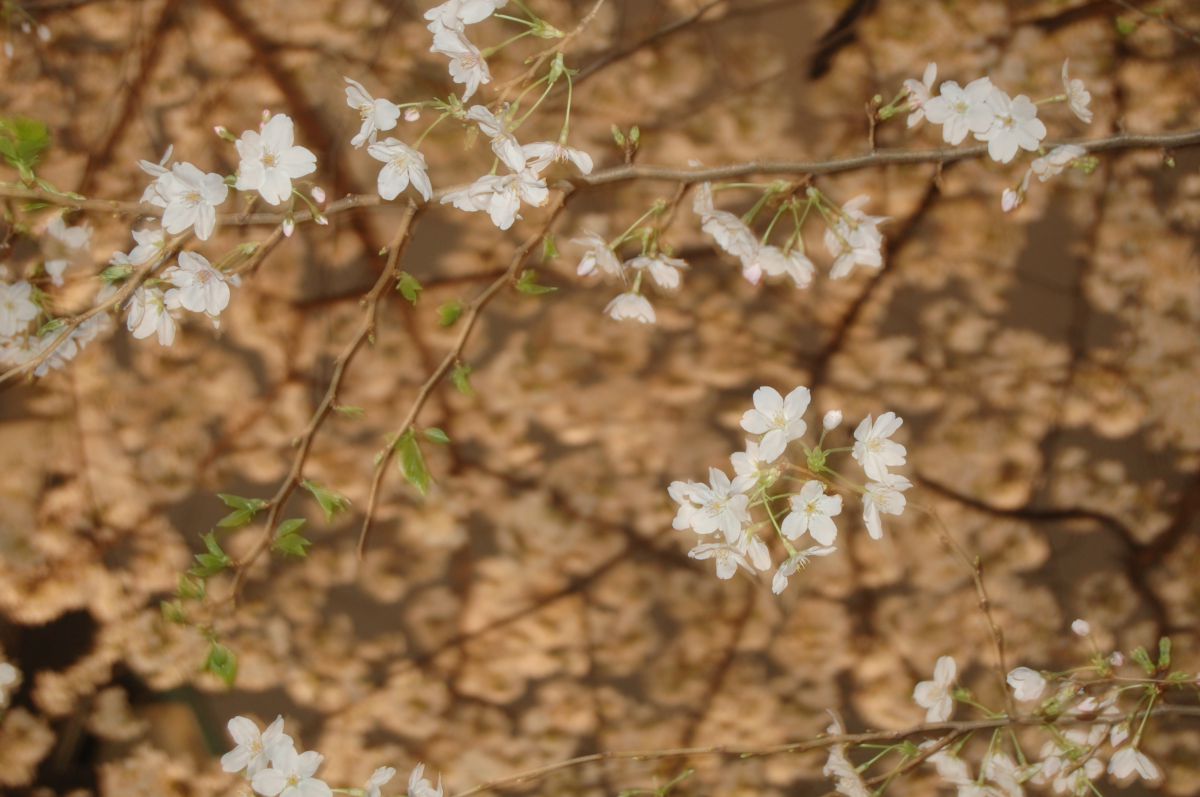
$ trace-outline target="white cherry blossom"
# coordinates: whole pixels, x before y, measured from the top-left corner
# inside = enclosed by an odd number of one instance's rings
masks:
[[[463,26],[482,22],[507,4],[507,0],[449,0],[425,12],[424,18],[430,21],[428,28],[435,33],[440,29],[462,30]]]
[[[733,578],[739,567],[752,574],[756,573],[755,569],[742,552],[732,545],[721,543],[707,543],[698,545],[687,553],[689,557],[698,560],[713,558],[716,564],[716,571],[718,578],[725,580]]]
[[[932,62],[927,64],[921,80],[907,79],[903,82],[903,87],[908,96],[908,106],[911,110],[906,121],[906,127],[912,128],[921,122],[925,117],[924,105],[931,99],[931,90],[937,74],[937,64]]]
[[[832,226],[826,228],[824,243],[831,256],[835,258],[830,273],[831,279],[842,279],[849,275],[856,266],[881,268],[883,264],[882,249],[884,240],[878,226],[888,218],[868,215],[861,210],[870,199],[867,195],[859,195],[845,203]]]
[[[308,751],[300,755],[291,743],[284,745],[275,745],[270,754],[271,768],[258,771],[250,780],[253,790],[266,797],[332,797],[332,789],[323,781],[314,776],[323,761],[323,756],[315,751]]]
[[[666,256],[661,253],[652,256],[639,256],[632,259],[626,264],[635,271],[643,270],[647,272],[656,285],[666,290],[676,290],[681,284],[681,271],[689,267],[685,260]]]
[[[711,236],[719,247],[742,262],[744,278],[752,284],[756,284],[761,280],[763,273],[761,265],[757,263],[760,245],[755,235],[740,218],[730,212],[714,209],[712,201],[711,184],[703,183],[697,192],[693,202],[693,210],[701,219],[701,229]]]
[[[836,548],[828,546],[813,546],[797,552],[790,556],[780,564],[772,579],[772,594],[781,594],[787,587],[790,577],[800,570],[806,568],[812,558],[827,556],[835,552]]]
[[[773,471],[772,465],[782,453],[782,449],[775,451],[765,452],[758,442],[751,440],[745,440],[746,447],[744,451],[733,453],[730,458],[736,476],[733,482],[735,491],[745,492],[757,484]]]
[[[822,546],[830,546],[838,536],[836,526],[832,518],[840,514],[842,509],[842,496],[825,494],[825,483],[815,479],[805,482],[798,495],[790,497],[791,512],[784,518],[781,528],[783,535],[793,541],[808,532]]]
[[[1020,149],[1037,151],[1047,131],[1044,124],[1037,117],[1037,106],[1024,94],[1013,98],[994,86],[987,99],[987,103],[994,113],[994,120],[987,130],[976,135],[980,140],[987,142],[989,156],[998,163],[1009,163]]]
[[[476,123],[482,133],[490,139],[493,152],[510,170],[518,172],[526,167],[528,157],[526,151],[508,129],[508,121],[505,115],[497,116],[483,105],[474,105],[466,112],[466,118]],[[540,175],[541,169],[534,169],[530,166],[535,175]]]
[[[240,159],[236,188],[241,191],[258,191],[267,203],[277,206],[292,194],[292,181],[316,171],[316,157],[309,149],[294,144],[294,127],[292,119],[284,114],[274,114],[263,126],[260,132],[246,130],[236,144]]]
[[[782,453],[788,443],[803,436],[807,428],[803,416],[812,400],[808,388],[802,386],[794,389],[784,398],[774,387],[764,386],[757,389],[753,395],[754,408],[745,412],[740,421],[741,428],[750,433],[763,435],[760,446],[763,456],[772,460]]]
[[[829,410],[823,417],[822,423],[823,429],[827,432],[832,431],[839,427],[843,420],[843,413],[839,410]]]
[[[1045,691],[1046,685],[1046,680],[1040,673],[1027,667],[1018,667],[1009,672],[1006,679],[1009,686],[1013,689],[1016,699],[1023,702],[1033,701],[1039,699]]]
[[[1069,59],[1065,59],[1062,68],[1062,81],[1068,106],[1072,113],[1084,123],[1089,125],[1093,120],[1093,113],[1090,107],[1091,95],[1086,88],[1082,80],[1069,78],[1068,69]]]
[[[476,47],[458,30],[443,28],[435,31],[431,51],[447,56],[450,60],[449,70],[452,80],[464,86],[462,101],[466,103],[474,94],[480,85],[490,83],[491,74],[482,52]]]
[[[946,81],[941,84],[938,96],[930,99],[924,104],[925,117],[932,123],[942,125],[943,141],[953,145],[961,144],[969,132],[979,136],[991,127],[995,118],[995,111],[987,102],[995,87],[987,77],[981,77],[961,88],[956,81]]]
[[[129,253],[116,253],[110,262],[115,264],[136,266],[148,263],[158,258],[166,250],[166,237],[163,228],[155,226],[132,230],[132,234],[136,244]]]
[[[408,783],[407,797],[442,797],[443,791],[440,776],[435,788],[429,780],[424,777],[424,767],[423,763],[418,763],[410,775]]]
[[[390,137],[380,141],[370,144],[367,153],[373,158],[384,163],[377,178],[377,189],[381,198],[389,201],[394,199],[410,185],[428,202],[432,195],[432,187],[428,176],[426,163],[422,153],[397,139]]]
[[[680,531],[692,529],[692,522],[695,515],[701,508],[703,503],[704,485],[691,481],[673,481],[668,488],[668,493],[671,499],[678,504],[678,509],[672,523],[672,528]]]
[[[855,443],[852,450],[852,456],[863,468],[869,478],[878,481],[885,481],[889,473],[888,468],[904,465],[906,461],[906,447],[889,439],[903,425],[903,420],[893,412],[886,412],[874,420],[870,414],[860,422],[854,433]]]
[[[1072,632],[1081,637],[1088,637],[1091,633],[1091,626],[1087,621],[1077,617],[1070,625]]]
[[[1057,146],[1045,155],[1035,159],[1030,166],[1030,171],[1038,177],[1041,182],[1045,182],[1063,172],[1073,162],[1086,154],[1086,150],[1081,146],[1070,144]]]
[[[344,81],[349,85],[345,88],[347,105],[359,113],[361,121],[360,131],[351,139],[351,145],[358,149],[366,143],[375,143],[378,132],[386,132],[396,127],[401,111],[396,104],[384,98],[375,98],[358,82],[348,77],[344,77]]]
[[[721,530],[727,543],[735,546],[741,539],[743,529],[750,521],[748,496],[739,491],[742,483],[734,484],[722,470],[715,468],[709,468],[709,485],[699,485],[694,496],[699,508],[691,518],[693,531],[704,536]]]
[[[883,534],[881,518],[881,514],[901,515],[907,503],[903,492],[911,488],[912,484],[906,478],[892,474],[886,482],[868,482],[862,499],[864,510],[863,516],[870,538],[881,539]]]
[[[525,156],[529,162],[529,167],[539,175],[553,164],[569,162],[574,165],[579,172],[585,175],[590,174],[595,166],[592,157],[585,151],[567,146],[561,143],[545,141],[527,144],[522,147]]]
[[[29,322],[38,316],[38,307],[32,300],[32,285],[24,280],[11,284],[0,282],[0,337],[10,337],[25,329]]]
[[[620,294],[610,301],[603,311],[614,320],[631,320],[649,324],[657,323],[656,314],[652,305],[643,295],[631,292],[626,292]]]
[[[1135,746],[1129,745],[1118,750],[1109,761],[1108,772],[1119,781],[1132,780],[1135,776],[1150,782],[1156,782],[1161,778],[1162,774],[1158,766],[1144,754],[1139,751]]]
[[[56,215],[46,227],[47,238],[42,241],[45,252],[44,268],[54,285],[61,286],[64,282],[63,276],[67,267],[74,263],[83,261],[87,256],[91,238],[91,229],[88,225],[67,226],[61,215]]]
[[[494,224],[501,230],[509,229],[520,216],[519,212],[522,202],[535,206],[541,206],[548,200],[549,192],[545,183],[527,168],[518,172],[506,175],[486,175],[465,188],[447,193],[441,200],[442,204],[451,204],[458,209],[470,212],[486,211]]]
[[[278,747],[293,748],[293,739],[283,732],[284,721],[280,715],[262,732],[251,719],[241,716],[237,716],[228,721],[227,729],[237,746],[221,757],[221,766],[224,771],[232,773],[245,771],[246,776],[251,778],[268,766],[272,754]]]
[[[180,306],[192,312],[203,312],[215,318],[229,305],[230,290],[224,275],[212,266],[207,259],[197,253],[184,251],[179,254],[178,265],[169,268],[163,272],[163,279],[176,286],[166,292],[167,307]]]
[[[578,275],[587,276],[599,270],[612,276],[621,277],[623,273],[622,264],[605,239],[594,232],[586,231],[581,237],[572,239],[571,243],[585,248],[577,270]]]
[[[770,245],[758,245],[749,262],[744,260],[744,269],[752,273],[773,276],[786,276],[791,278],[796,288],[804,288],[810,285],[815,274],[815,268],[811,261],[803,253],[796,249],[786,253],[778,247]]]
[[[216,224],[216,208],[226,200],[229,188],[220,174],[206,173],[190,163],[182,162],[174,165],[169,173],[158,180],[158,193],[164,202],[163,229],[172,234],[179,234],[190,228],[194,228],[197,237],[205,241],[211,236]]]
[[[176,323],[170,312],[163,291],[158,288],[139,287],[130,299],[127,308],[127,328],[135,339],[144,339],[156,334],[159,345],[168,347],[173,345],[176,333]]]
[[[956,662],[952,657],[942,656],[936,661],[933,680],[919,682],[914,689],[913,698],[917,705],[926,709],[926,722],[946,722],[953,713],[954,699],[952,694],[957,670]]]
[[[391,781],[397,771],[392,767],[384,766],[376,769],[370,777],[365,786],[366,797],[381,797],[381,787]]]

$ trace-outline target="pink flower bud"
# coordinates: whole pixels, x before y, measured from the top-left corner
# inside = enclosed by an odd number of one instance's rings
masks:
[[[285,236],[290,238],[294,232],[295,226],[294,220],[290,215],[282,222],[282,229]]]
[[[405,121],[410,122],[414,122],[420,120],[420,114],[419,110],[413,107],[405,109],[404,116]]]
[[[1088,637],[1091,633],[1090,624],[1086,621],[1082,619],[1075,619],[1071,625],[1071,630],[1077,635],[1081,637]]]
[[[311,196],[317,203],[322,204],[326,201],[326,195],[323,189],[318,186],[314,186],[311,190]]]

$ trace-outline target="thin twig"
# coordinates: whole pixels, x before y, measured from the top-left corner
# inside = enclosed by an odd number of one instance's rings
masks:
[[[270,548],[282,509],[292,494],[301,483],[303,470],[308,458],[315,435],[334,406],[346,369],[364,343],[374,335],[381,298],[388,293],[396,279],[402,254],[411,236],[413,222],[418,209],[414,202],[410,201],[389,246],[387,263],[373,287],[364,299],[365,307],[358,327],[335,361],[333,373],[324,396],[298,439],[296,452],[289,472],[268,504],[268,512],[261,535],[253,547],[235,566],[236,572],[231,595],[234,602],[238,601],[251,565]]]
[[[563,185],[539,231],[520,244],[514,252],[506,269],[467,305],[460,321],[461,327],[455,342],[436,368],[432,371],[421,386],[413,403],[389,440],[396,441],[412,426],[434,389],[458,361],[483,309],[507,283],[514,279],[531,251],[542,241],[564,208],[572,190],[569,185]],[[358,542],[358,556],[361,561],[367,546],[384,476],[395,453],[395,445],[388,445],[378,458],[375,466],[364,519]]]

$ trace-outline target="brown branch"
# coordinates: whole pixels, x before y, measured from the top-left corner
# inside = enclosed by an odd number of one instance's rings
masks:
[[[298,439],[297,451],[288,474],[268,504],[269,509],[262,533],[252,549],[235,565],[236,571],[231,596],[235,603],[239,598],[251,565],[270,547],[283,507],[301,482],[302,473],[310,452],[314,437],[333,408],[347,368],[364,343],[374,335],[381,298],[389,291],[396,278],[402,254],[411,236],[413,222],[418,209],[416,204],[410,200],[389,247],[387,263],[375,284],[365,298],[365,308],[358,327],[335,361],[334,369],[326,393]]]
[[[539,231],[520,244],[513,253],[508,268],[468,304],[460,321],[461,327],[457,338],[438,366],[431,372],[420,388],[414,402],[389,440],[396,441],[412,426],[434,389],[458,361],[483,309],[507,283],[514,279],[532,249],[542,241],[564,208],[574,190],[567,184],[560,187],[560,193]],[[395,445],[389,445],[381,454],[375,465],[365,516],[358,543],[358,556],[361,561],[368,542],[383,479],[395,452]]]

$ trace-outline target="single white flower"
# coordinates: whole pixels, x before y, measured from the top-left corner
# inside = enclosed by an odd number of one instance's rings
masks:
[[[648,324],[656,323],[656,314],[653,307],[647,299],[642,295],[630,292],[620,294],[610,301],[603,311],[614,320],[632,320]]]
[[[383,200],[393,200],[411,184],[426,202],[432,197],[432,187],[428,176],[426,163],[423,154],[391,136],[382,141],[369,144],[368,153],[371,157],[384,163],[377,179],[377,191]]]
[[[428,779],[424,778],[424,767],[423,763],[418,763],[410,775],[408,783],[407,797],[442,797],[443,790],[440,776],[435,788]]]
[[[741,540],[743,527],[749,523],[749,497],[738,490],[743,487],[743,482],[733,483],[724,472],[716,468],[710,468],[709,473],[710,480],[708,485],[698,485],[695,496],[700,509],[692,516],[692,528],[697,533],[703,535],[721,531],[728,544],[735,545]]]
[[[164,202],[163,229],[172,234],[177,234],[193,227],[198,238],[205,241],[211,236],[216,224],[216,208],[227,199],[228,187],[221,175],[214,173],[205,173],[190,163],[182,162],[174,165],[169,173],[157,180],[159,194]]]
[[[936,662],[933,680],[919,682],[914,689],[913,699],[919,706],[926,709],[926,722],[946,722],[952,714],[954,706],[953,689],[957,668],[955,660],[948,656],[942,656]]]
[[[163,291],[158,288],[139,287],[128,302],[127,328],[135,339],[144,339],[155,334],[160,345],[169,347],[173,344],[176,332],[176,324],[167,305]]]
[[[483,105],[474,105],[466,113],[466,118],[476,123],[481,131],[490,139],[493,152],[511,171],[518,172],[525,168],[529,159],[525,150],[508,129],[508,120],[506,114],[496,115]],[[540,169],[533,169],[534,175],[540,175]]]
[[[250,780],[253,790],[267,797],[332,797],[332,791],[326,783],[314,776],[323,761],[323,756],[315,751],[309,751],[299,755],[292,744],[275,745],[270,755],[271,768],[258,771]]]
[[[1014,158],[1018,150],[1037,151],[1047,132],[1045,126],[1037,117],[1037,107],[1029,97],[1022,95],[1013,98],[994,86],[986,101],[995,116],[993,123],[986,131],[977,134],[977,138],[988,143],[988,155],[997,162],[1008,163]]]
[[[841,425],[843,418],[843,413],[839,410],[831,410],[824,415],[822,423],[824,430],[828,432],[836,429]]]
[[[829,546],[813,546],[797,552],[782,562],[772,579],[772,593],[781,594],[786,588],[792,575],[807,566],[811,558],[827,556],[835,552],[836,548]]]
[[[733,482],[735,492],[745,492],[767,478],[773,471],[772,465],[782,453],[782,449],[775,451],[765,451],[758,441],[745,440],[746,447],[745,451],[733,453],[730,458],[736,476]]]
[[[756,263],[760,246],[756,236],[737,216],[729,212],[715,209],[712,202],[711,184],[704,183],[698,190],[693,202],[693,210],[701,219],[701,229],[711,236],[719,247],[742,262],[744,278],[752,284],[757,284],[761,279],[763,272],[760,264]]]
[[[449,71],[453,81],[464,86],[462,102],[468,101],[481,84],[488,84],[491,80],[491,74],[482,52],[476,47],[458,30],[444,28],[434,32],[432,51],[450,57]]]
[[[864,469],[868,478],[878,481],[885,481],[889,474],[888,468],[906,464],[906,447],[889,439],[902,426],[903,420],[893,412],[888,412],[881,415],[875,421],[870,414],[859,424],[854,433],[855,443],[852,450],[852,456]]]
[[[235,748],[223,756],[220,761],[223,771],[231,773],[245,771],[246,776],[251,778],[267,767],[273,752],[280,747],[291,749],[293,745],[293,739],[283,732],[284,721],[280,715],[261,733],[256,723],[242,715],[231,719],[227,725],[228,732],[236,744]]]
[[[19,685],[21,678],[21,673],[17,668],[7,661],[0,661],[0,708],[7,706],[10,699],[10,695]]]
[[[1036,174],[1041,182],[1045,182],[1051,178],[1060,174],[1073,162],[1086,154],[1086,150],[1081,146],[1070,144],[1057,146],[1045,155],[1035,159],[1030,166],[1031,171]]]
[[[0,337],[11,337],[23,330],[38,314],[38,307],[32,300],[32,285],[24,280],[11,284],[0,282]]]
[[[63,274],[69,265],[86,259],[91,240],[91,229],[88,225],[67,226],[60,214],[51,220],[46,229],[47,237],[43,242],[45,253],[44,268],[54,285],[59,286],[64,284]]]
[[[874,539],[882,539],[881,514],[901,515],[906,505],[906,499],[902,493],[911,488],[912,484],[906,478],[893,474],[884,482],[869,482],[863,495],[864,519],[870,537]]]
[[[984,777],[994,783],[996,788],[992,791],[990,797],[1024,797],[1024,790],[1021,782],[1027,778],[1027,771],[1022,767],[1007,754],[1002,752],[993,752],[986,757],[983,763],[982,770]]]
[[[440,29],[461,30],[463,26],[482,22],[507,4],[507,0],[449,0],[425,12],[424,18],[430,21],[428,28],[435,32]]]
[[[616,277],[622,276],[622,264],[605,239],[593,232],[586,231],[582,236],[571,240],[572,244],[582,246],[585,250],[576,272],[581,276],[587,276],[595,272],[597,268],[601,271]]]
[[[1039,699],[1045,691],[1046,681],[1040,673],[1027,667],[1019,667],[1012,670],[1007,676],[1007,683],[1013,689],[1016,699],[1023,702],[1033,701]]]
[[[865,783],[857,768],[848,758],[845,744],[834,744],[829,747],[828,758],[823,770],[823,774],[834,779],[835,791],[844,797],[871,797],[874,793]],[[830,711],[832,722],[826,731],[832,736],[842,736],[845,731],[840,719],[836,714]]]
[[[764,386],[757,389],[753,395],[754,408],[745,412],[740,421],[741,428],[750,433],[763,435],[760,445],[764,452],[782,452],[788,443],[803,436],[807,428],[803,416],[811,401],[810,391],[804,386],[795,388],[784,398],[774,387]]]
[[[660,253],[653,256],[639,256],[632,259],[626,264],[635,271],[644,270],[648,272],[652,280],[661,288],[668,290],[676,290],[681,284],[681,270],[688,268],[688,264],[682,259],[669,257]]]
[[[197,253],[185,251],[179,254],[178,264],[163,271],[163,279],[172,283],[176,287],[166,291],[167,306],[180,306],[192,312],[203,312],[212,317],[218,316],[229,305],[230,289],[223,273],[212,267],[208,260]]]
[[[556,163],[570,162],[584,175],[590,174],[594,166],[592,157],[585,151],[567,146],[560,143],[547,141],[527,144],[522,147],[525,156],[528,160],[530,168],[538,174]]]
[[[1073,621],[1070,626],[1073,633],[1081,637],[1088,637],[1091,633],[1091,629],[1090,625],[1087,621],[1080,618]]]
[[[688,556],[696,560],[715,559],[717,577],[723,580],[731,579],[740,567],[752,574],[756,573],[755,569],[741,552],[736,548],[728,544],[701,544],[690,550]]]
[[[882,250],[884,241],[882,234],[877,227],[888,218],[866,215],[861,209],[869,200],[868,196],[860,195],[845,203],[832,226],[826,228],[824,243],[831,256],[835,258],[830,273],[831,279],[840,279],[849,275],[855,266],[881,268],[883,264]]]
[[[378,768],[374,771],[365,785],[366,797],[381,797],[381,787],[391,781],[397,771],[391,767],[385,766]]]
[[[908,107],[912,110],[905,123],[908,128],[912,128],[921,122],[925,117],[924,105],[931,99],[931,90],[937,74],[937,64],[932,62],[926,66],[921,80],[907,79],[903,82],[903,87],[908,96]]]
[[[127,254],[117,253],[123,256],[122,263],[135,266],[143,265],[157,259],[166,249],[166,238],[164,230],[160,227],[148,227],[141,229],[135,229],[131,232],[137,245]]]
[[[374,143],[378,132],[384,132],[395,128],[401,112],[396,104],[386,99],[372,97],[360,83],[348,77],[343,78],[348,85],[345,91],[347,105],[359,113],[361,121],[360,131],[352,138],[351,145],[359,149],[364,143]]]
[[[790,498],[791,511],[784,520],[781,526],[782,535],[793,541],[808,532],[822,546],[830,546],[837,537],[836,526],[832,518],[840,514],[842,509],[842,497],[837,495],[826,495],[824,483],[816,479],[805,482],[799,494]]]
[[[294,127],[292,119],[284,114],[274,114],[263,126],[261,132],[245,131],[236,143],[240,159],[236,188],[241,191],[258,191],[265,201],[277,206],[292,194],[292,180],[311,174],[316,168],[316,157],[308,148],[294,145]]]
[[[494,224],[501,230],[507,230],[520,217],[519,212],[522,202],[535,206],[541,206],[548,200],[549,192],[545,183],[527,168],[519,172],[506,175],[485,175],[465,188],[447,193],[441,200],[442,204],[451,204],[458,209],[470,212],[486,211]]]
[[[796,288],[807,288],[812,281],[816,270],[810,259],[798,250],[794,249],[787,253],[778,247],[770,245],[759,245],[749,262],[743,261],[745,271],[772,276],[786,276],[792,279]]]
[[[961,88],[956,81],[945,81],[940,85],[939,96],[929,99],[924,105],[926,118],[932,123],[943,125],[942,135],[945,142],[954,145],[960,144],[969,133],[980,135],[992,127],[996,113],[987,101],[994,87],[988,77],[982,77]]]
[[[703,506],[704,485],[691,481],[673,481],[668,488],[668,493],[671,499],[678,504],[678,509],[672,523],[672,528],[679,531],[691,529],[693,525],[693,519]]]
[[[173,153],[173,145],[169,145],[159,162],[155,163],[142,159],[137,162],[140,169],[154,178],[150,185],[145,189],[140,201],[160,207],[165,207],[166,201],[162,194],[163,178],[171,172],[168,166]]]
[[[771,568],[771,560],[769,550],[764,542],[752,531],[747,529],[736,546],[738,552],[747,557],[754,569],[760,571],[765,571]]]
[[[1078,118],[1087,125],[1093,121],[1093,113],[1089,107],[1091,97],[1082,80],[1070,78],[1068,72],[1069,59],[1065,59],[1062,68],[1062,81],[1069,109]]]
[[[1162,774],[1158,766],[1144,754],[1131,745],[1116,751],[1109,762],[1108,771],[1116,780],[1131,780],[1135,775],[1149,782],[1154,782],[1160,779]]]

